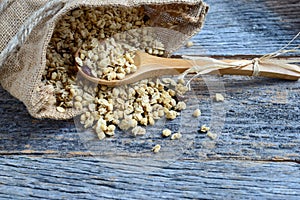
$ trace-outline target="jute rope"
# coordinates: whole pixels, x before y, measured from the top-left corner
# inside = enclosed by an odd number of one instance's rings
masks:
[[[295,46],[294,48],[288,49],[295,40],[300,37],[300,31],[289,43],[282,48],[277,51],[263,56],[259,58],[255,58],[251,60],[244,60],[236,62],[230,63],[224,62],[224,61],[206,57],[202,57],[198,58],[198,59],[207,64],[199,66],[197,64],[197,60],[194,60],[195,66],[187,70],[179,76],[180,79],[184,78],[187,74],[194,73],[196,74],[187,82],[187,86],[190,88],[191,81],[197,77],[206,74],[223,69],[230,69],[228,68],[237,69],[241,69],[246,67],[251,66],[253,71],[252,76],[259,76],[262,67],[271,65],[276,67],[285,69],[293,72],[300,73],[300,67],[292,64],[293,63],[299,63],[299,59],[281,60],[276,60],[275,58],[284,54],[289,53],[293,53],[300,52],[300,45]]]
[[[252,76],[259,76],[260,71],[259,66],[260,59],[259,58],[255,58],[252,60],[253,66],[253,72]]]
[[[0,57],[0,69],[6,61],[10,55],[18,51],[18,50],[26,41],[29,36],[33,30],[41,21],[50,16],[52,16],[62,9],[65,4],[63,1],[59,0],[54,0],[47,2],[44,6],[32,14],[24,23],[20,28],[16,35],[9,41],[5,49],[1,52]],[[13,2],[9,0],[5,0],[0,3],[0,13],[4,11],[4,10]]]

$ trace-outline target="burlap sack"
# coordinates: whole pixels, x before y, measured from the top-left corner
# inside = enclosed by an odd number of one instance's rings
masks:
[[[1,51],[0,62],[0,82],[2,87],[25,104],[29,112],[33,117],[40,118],[66,119],[74,117],[77,113],[71,109],[64,113],[57,112],[55,106],[49,106],[47,102],[53,94],[53,88],[43,84],[41,80],[42,74],[45,69],[46,59],[46,50],[56,24],[62,15],[71,10],[83,6],[88,6],[93,7],[107,5],[133,6],[142,5],[155,5],[152,16],[160,20],[173,20],[166,17],[170,11],[176,13],[178,4],[186,4],[193,5],[194,9],[187,13],[177,13],[177,17],[185,24],[180,31],[184,34],[185,38],[180,38],[183,40],[188,39],[201,29],[208,9],[208,6],[200,0],[105,0],[101,1],[97,0],[84,0],[60,1],[54,0],[50,1],[44,0],[24,0],[20,1],[14,0],[3,0],[0,4],[0,31],[1,35],[0,40],[0,47]],[[173,10],[166,11],[163,7],[167,4],[173,4]],[[168,49],[169,53],[175,50],[180,46],[173,45]]]

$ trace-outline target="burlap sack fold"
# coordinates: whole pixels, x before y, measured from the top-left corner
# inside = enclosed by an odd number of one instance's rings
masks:
[[[181,38],[182,43],[199,31],[202,27],[208,10],[208,6],[200,0],[129,0],[125,1],[113,0],[105,0],[101,1],[95,0],[91,0],[55,1],[45,9],[46,4],[50,1],[43,0],[6,1],[1,2],[0,4],[6,3],[4,7],[0,5],[0,35],[1,33],[0,41],[1,59],[4,61],[0,67],[0,82],[2,87],[25,104],[29,112],[33,117],[40,118],[65,119],[72,118],[78,113],[71,108],[64,113],[60,113],[56,111],[56,106],[47,104],[48,100],[54,96],[53,88],[42,83],[41,79],[46,63],[46,50],[57,22],[63,14],[71,10],[83,6],[93,7],[107,5],[116,6],[152,6],[152,16],[150,12],[150,17],[156,17],[156,20],[167,20],[168,12],[174,16],[174,12],[181,21],[183,25],[180,30],[184,35],[185,38]],[[176,13],[176,7],[181,4],[186,4],[193,5],[194,9],[187,13]],[[16,53],[7,52],[8,45],[17,43]],[[172,45],[168,50],[170,54],[181,46],[177,44]],[[21,31],[23,26],[30,26]],[[164,9],[167,4],[169,10]]]

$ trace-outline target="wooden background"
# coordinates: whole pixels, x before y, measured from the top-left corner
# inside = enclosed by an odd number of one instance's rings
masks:
[[[0,88],[0,199],[94,199],[98,198],[109,199],[187,199],[252,199],[256,198],[271,199],[298,199],[300,192],[300,82],[293,82],[271,79],[233,76],[215,77],[208,76],[202,81],[198,79],[193,85],[194,91],[193,96],[204,115],[197,121],[188,117],[189,110],[173,122],[162,122],[154,127],[150,127],[145,137],[133,138],[125,134],[100,142],[77,130],[73,120],[59,121],[34,119],[28,114],[24,105]],[[253,57],[276,51],[290,41],[300,30],[300,2],[296,0],[283,1],[271,0],[240,0],[236,1],[224,0],[206,0],[210,5],[210,11],[205,26],[201,32],[191,40],[196,44],[190,48],[182,48],[177,54],[194,56],[203,55],[218,57],[229,57],[242,58]],[[160,138],[159,133],[162,127],[171,127],[184,133],[182,140],[174,142]],[[213,140],[195,130],[203,124],[210,124],[219,137]],[[216,103],[210,99],[215,92],[224,93],[226,100],[222,103]],[[162,151],[154,156],[149,150],[157,143],[162,144]],[[299,58],[299,53],[291,55]],[[295,43],[300,44],[299,38]]]

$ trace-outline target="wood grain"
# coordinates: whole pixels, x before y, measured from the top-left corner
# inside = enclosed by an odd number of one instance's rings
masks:
[[[158,199],[239,199],[243,198],[252,199],[258,198],[271,199],[297,199],[300,190],[299,175],[299,165],[291,163],[276,163],[256,162],[216,161],[199,162],[191,161],[179,161],[162,169],[160,165],[154,165],[150,163],[144,162],[140,168],[129,165],[125,162],[120,162],[116,163],[105,158],[100,160],[81,158],[73,158],[69,159],[59,158],[42,158],[15,156],[13,157],[0,157],[0,165],[1,169],[0,182],[0,196],[4,199],[22,199],[26,198],[35,199]],[[144,171],[147,167],[152,167],[154,171]]]
[[[74,120],[58,121],[46,119],[38,120],[31,117],[23,104],[0,88],[0,199],[151,199],[155,198],[166,199],[253,199],[257,198],[270,199],[297,199],[300,192],[300,176],[299,172],[300,154],[300,82],[293,82],[262,78],[254,78],[234,76],[207,76],[193,82],[193,93],[189,97],[192,104],[202,110],[203,115],[197,120],[189,117],[193,109],[189,109],[173,122],[163,121],[155,126],[149,127],[147,136],[136,138],[119,132],[115,137],[101,142],[80,131],[75,125]],[[190,48],[183,48],[176,54],[197,56],[202,55],[230,58],[251,58],[275,51],[289,42],[300,30],[299,1],[295,0],[282,1],[274,0],[241,0],[237,1],[221,0],[206,0],[210,5],[210,12],[203,30],[191,40],[196,44]],[[160,138],[160,131],[165,126],[184,133],[181,141],[172,141]],[[202,124],[208,124],[218,136],[215,141],[197,131]],[[225,102],[216,103],[212,99],[216,91],[225,95]],[[150,149],[158,143],[162,145],[161,153],[153,155]],[[288,56],[300,57],[299,53]],[[299,38],[295,44],[300,44]]]
[[[148,127],[148,134],[144,137],[134,138],[129,134],[118,131],[115,137],[102,141],[98,141],[95,134],[90,135],[83,133],[74,125],[74,121],[37,120],[30,117],[23,105],[2,90],[0,98],[1,104],[0,114],[4,117],[0,120],[1,140],[0,153],[4,155],[25,154],[63,156],[85,156],[91,154],[95,156],[104,155],[118,155],[140,157],[152,155],[151,149],[157,142],[163,145],[161,156],[166,158],[189,157],[202,160],[229,159],[252,160],[275,160],[280,159],[288,161],[300,161],[300,154],[299,147],[300,141],[299,106],[300,82],[293,82],[279,81],[275,79],[235,77],[227,76],[220,78],[208,76],[206,82],[197,79],[191,87],[198,89],[193,91],[193,100],[185,113],[175,121],[163,121],[156,126]],[[179,130],[185,135],[180,143],[161,138],[160,133],[164,127],[171,127],[174,131]],[[199,127],[204,124],[209,125],[219,136],[217,140],[212,141],[204,134],[199,133]],[[222,103],[213,102],[213,92],[225,92],[226,101]],[[202,117],[196,120],[190,117],[197,106],[202,110]],[[220,84],[224,84],[225,91],[221,85],[214,85],[215,80]]]
[[[300,11],[300,6],[298,1],[292,1],[266,0],[262,1],[258,0],[250,0],[246,1],[242,0],[235,1],[227,0],[209,0],[205,1],[210,5],[210,8],[206,22],[202,31],[192,39],[195,45],[190,48],[182,48],[177,54],[192,55],[250,55],[262,55],[276,51],[287,44],[300,30],[300,19],[299,15]],[[295,44],[299,45],[300,39],[298,39]]]

